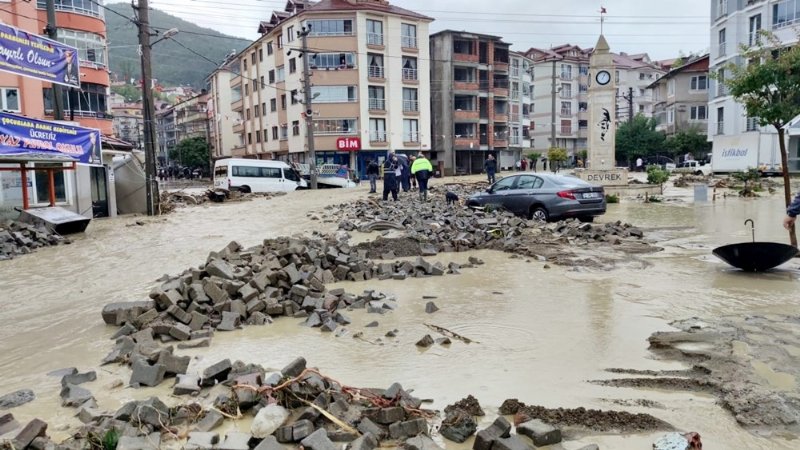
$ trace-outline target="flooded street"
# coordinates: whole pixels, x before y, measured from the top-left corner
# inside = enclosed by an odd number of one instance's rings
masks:
[[[560,266],[544,267],[542,262],[511,259],[507,253],[488,251],[441,254],[428,260],[463,263],[472,255],[487,263],[457,275],[418,279],[338,283],[352,293],[373,289],[397,297],[398,310],[378,317],[361,310],[347,313],[353,320],[346,335],[322,334],[297,325],[301,319],[281,318],[271,325],[215,334],[210,348],[175,351],[193,357],[190,371],[199,370],[223,358],[238,359],[278,369],[301,355],[313,366],[348,385],[386,388],[396,380],[420,398],[432,399],[437,410],[470,394],[478,398],[492,419],[503,400],[514,397],[528,404],[552,407],[581,407],[649,413],[681,430],[699,432],[707,449],[794,449],[798,443],[787,437],[760,437],[741,428],[710,394],[604,387],[586,381],[613,378],[605,369],[673,370],[687,368],[680,363],[655,360],[646,341],[653,332],[670,330],[671,320],[699,317],[795,314],[800,303],[797,259],[769,274],[738,274],[710,254],[715,246],[750,240],[750,229],[743,226],[746,218],[755,220],[756,240],[788,242],[781,224],[783,209],[780,195],[762,199],[724,198],[708,204],[675,203],[647,204],[629,202],[611,206],[600,222],[621,220],[643,228],[646,236],[666,250],[642,257],[648,268],[605,270]],[[309,212],[367,195],[364,188],[349,190],[303,191],[272,199],[181,209],[161,219],[142,219],[144,226],[135,225],[136,217],[95,222],[69,246],[47,248],[0,265],[0,321],[0,395],[22,388],[34,389],[38,400],[12,410],[20,422],[38,416],[66,435],[64,425],[77,425],[73,410],[59,407],[59,380],[46,374],[62,367],[95,368],[109,349],[115,328],[104,325],[99,312],[107,302],[143,300],[162,274],[175,274],[204,262],[207,255],[235,240],[247,247],[273,237],[313,231],[333,232],[337,224],[311,220]],[[101,409],[114,410],[128,400],[169,393],[169,381],[157,389],[104,388],[117,379],[127,383],[130,369],[111,364],[98,370],[98,380],[85,386],[95,394]],[[647,449],[659,434],[587,436],[563,445],[568,450],[595,442],[605,449]],[[425,323],[441,326],[477,341],[419,350],[414,343],[430,332]],[[796,395],[800,389],[795,378],[774,374],[785,370],[755,356],[753,363],[768,382]],[[622,407],[613,402],[640,399],[657,402],[664,408]],[[424,296],[432,296],[440,311],[426,315]],[[356,331],[364,331],[364,341],[351,338]],[[396,338],[385,338],[386,331],[399,330]],[[381,324],[375,328],[363,328],[374,319]],[[448,441],[447,448],[462,448]],[[233,425],[246,429],[246,421]]]

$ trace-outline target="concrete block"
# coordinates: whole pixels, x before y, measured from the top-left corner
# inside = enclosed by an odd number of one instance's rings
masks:
[[[93,397],[90,391],[84,388],[69,384],[62,388],[60,395],[62,399],[62,406],[69,407],[77,407],[90,400],[94,398]]]
[[[327,433],[324,429],[320,428],[310,435],[301,441],[302,447],[312,450],[337,450],[337,448],[329,438],[328,439]]]
[[[516,430],[518,434],[529,437],[537,447],[555,444],[561,442],[562,438],[562,434],[560,430],[538,419],[534,419],[517,426]]]
[[[306,360],[301,357],[297,358],[288,365],[281,370],[284,377],[291,377],[293,378],[299,376],[306,368]]]
[[[124,325],[121,323],[117,323],[118,314],[121,312],[129,314],[135,311],[140,311],[140,312],[136,314],[138,316],[141,311],[145,311],[156,307],[156,302],[151,300],[145,300],[147,301],[127,302],[120,302],[108,304],[105,306],[101,312],[102,317],[105,323],[111,325]]]
[[[225,417],[217,411],[213,410],[208,410],[200,421],[195,426],[196,430],[203,432],[207,432],[212,430],[216,428],[221,425],[224,421]]]
[[[495,441],[492,447],[492,450],[535,450],[535,447],[531,445],[519,436],[515,435],[508,438],[500,438]]]
[[[178,374],[176,383],[173,388],[173,395],[189,395],[200,392],[200,378],[195,375],[187,374]]]
[[[256,446],[254,450],[286,450],[277,440],[274,436],[267,436]]]
[[[201,432],[195,431],[189,433],[189,438],[183,449],[188,450],[211,450],[219,441],[219,436],[217,433],[209,432]]]
[[[191,337],[191,333],[192,329],[188,326],[181,323],[179,323],[169,328],[169,335],[175,339],[181,341],[188,341]]]
[[[22,389],[0,397],[0,409],[9,409],[17,407],[35,400],[35,395],[33,391],[29,389]]]
[[[375,420],[381,424],[388,425],[405,419],[405,410],[401,407],[389,407],[387,408],[381,408],[376,415]]]
[[[160,448],[161,438],[160,433],[152,433],[147,436],[120,436],[116,449],[117,450],[156,450]]]
[[[372,450],[379,446],[379,440],[371,433],[367,432],[360,437],[349,444],[346,448],[348,450]]]
[[[444,450],[439,446],[429,437],[425,435],[420,435],[415,437],[408,439],[402,443],[402,448],[406,450]]]
[[[249,450],[249,442],[252,438],[251,434],[246,433],[236,432],[229,432],[225,437],[223,441],[217,445],[217,450]]]
[[[210,276],[215,276],[227,280],[234,280],[234,269],[231,265],[224,261],[219,259],[214,259],[207,263],[204,269]]]
[[[212,386],[218,382],[222,382],[226,380],[228,375],[232,369],[232,367],[230,359],[225,359],[220,361],[205,369],[202,374],[202,386]]]
[[[0,414],[0,436],[1,436],[19,427],[19,424],[11,413]]]
[[[145,360],[137,359],[132,365],[132,372],[129,384],[130,386],[142,385],[152,387],[159,385],[163,380],[166,374],[166,368],[164,365],[160,364],[149,365]]]
[[[47,423],[37,418],[35,418],[28,423],[15,437],[12,441],[13,448],[19,449],[23,449],[29,445],[30,445],[33,440],[38,437],[46,437]]]

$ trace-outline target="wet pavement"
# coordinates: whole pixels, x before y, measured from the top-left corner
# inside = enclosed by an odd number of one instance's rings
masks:
[[[480,256],[487,265],[456,275],[418,280],[342,283],[350,293],[372,288],[398,297],[399,309],[379,317],[359,311],[351,313],[350,334],[338,337],[308,331],[293,319],[280,319],[273,325],[214,335],[211,348],[175,352],[195,356],[190,369],[201,368],[226,357],[278,368],[300,355],[332,377],[355,386],[386,387],[396,380],[438,408],[473,393],[492,417],[506,397],[549,407],[584,407],[622,409],[611,400],[648,399],[666,408],[624,407],[627,411],[648,413],[675,425],[679,430],[699,431],[707,448],[793,449],[797,443],[781,437],[760,437],[742,429],[708,394],[602,387],[585,381],[617,377],[604,371],[616,367],[656,370],[683,369],[682,364],[655,360],[647,348],[647,338],[655,331],[670,330],[669,321],[695,316],[791,314],[798,310],[798,262],[791,262],[769,275],[737,273],[709,254],[715,246],[751,239],[743,220],[753,218],[758,240],[788,241],[781,227],[782,199],[778,195],[763,199],[725,198],[709,204],[674,203],[646,204],[628,202],[611,206],[601,221],[622,220],[644,228],[648,238],[657,239],[666,251],[641,257],[650,266],[643,270],[620,269],[608,271],[554,266],[546,270],[541,263],[509,258],[507,254],[487,251],[439,255],[431,260],[465,262],[468,256]],[[142,219],[146,225],[135,226],[136,217],[93,222],[85,236],[76,238],[72,245],[46,249],[0,265],[0,291],[4,300],[0,316],[0,394],[23,388],[33,388],[39,399],[12,411],[20,421],[39,416],[54,427],[77,424],[72,411],[58,406],[58,380],[45,374],[62,367],[95,368],[112,345],[108,338],[114,330],[103,325],[99,312],[107,302],[142,300],[162,274],[174,274],[203,262],[209,252],[236,240],[249,247],[264,239],[310,230],[332,231],[336,225],[312,220],[307,212],[365,195],[365,188],[351,190],[304,191],[273,199],[181,209],[161,219]],[[128,369],[109,365],[98,372],[99,380],[86,385],[96,396],[101,408],[114,410],[127,400],[168,393],[168,386],[152,389],[104,389],[116,379],[127,381]],[[590,436],[564,445],[568,449],[596,441],[603,448],[623,449],[650,448],[654,435],[616,436]],[[429,331],[425,323],[440,325],[479,342],[468,345],[457,341],[448,347],[435,346],[422,352],[413,344]],[[423,295],[435,296],[440,312],[425,315]],[[754,364],[767,377],[782,370],[754,357]],[[798,391],[797,384],[782,380],[782,389]],[[357,330],[375,344],[351,338]],[[362,328],[373,319],[381,322],[378,328]],[[385,338],[385,332],[398,329],[398,338]]]

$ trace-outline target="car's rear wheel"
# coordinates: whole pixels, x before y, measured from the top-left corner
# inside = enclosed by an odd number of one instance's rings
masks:
[[[251,192],[251,190],[249,186],[241,186],[239,189],[239,191],[246,194]]]
[[[548,212],[544,207],[538,206],[532,206],[529,212],[529,219],[534,220],[545,222],[548,220],[549,216]]]
[[[703,174],[703,172],[699,170],[695,172],[695,175],[700,176],[704,175]]]

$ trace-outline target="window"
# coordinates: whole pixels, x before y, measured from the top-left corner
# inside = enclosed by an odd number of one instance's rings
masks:
[[[716,82],[717,84],[717,96],[723,96],[727,95],[727,88],[725,84],[725,69],[719,69]]]
[[[507,177],[498,181],[493,185],[492,190],[494,192],[503,191],[512,189],[518,177]]]
[[[588,120],[579,120],[579,129],[587,129],[588,127]]]
[[[253,109],[254,118],[255,117],[259,117],[260,111],[260,109],[257,104]]]
[[[570,116],[572,115],[571,106],[572,102],[561,102],[561,110],[560,112],[562,116]]]
[[[378,54],[368,53],[368,76],[371,78],[384,78],[384,63],[382,55]]]
[[[379,118],[370,118],[369,120],[370,142],[386,142],[387,139],[386,134],[386,124],[385,119]]]
[[[753,46],[759,44],[760,40],[759,33],[761,29],[761,14],[759,14],[749,18],[749,46]]]
[[[248,67],[246,59],[242,59],[242,67],[243,65],[242,71],[247,71],[247,67]]]
[[[320,135],[354,135],[358,133],[357,124],[357,119],[352,118],[350,119],[328,119],[314,120],[315,134]]]
[[[277,100],[276,98],[272,98],[271,100],[270,98],[270,108],[271,112],[276,112],[277,110]]]
[[[299,121],[296,120],[292,122],[292,135],[295,136],[299,136],[300,134],[300,125]]]
[[[283,36],[282,34],[278,36],[277,37],[277,47],[278,49],[282,49],[283,47]]]
[[[270,41],[266,44],[267,49],[267,53],[268,55],[272,55],[274,51],[273,48],[273,43],[274,42]]]
[[[275,71],[273,70],[269,70],[268,74],[269,84],[274,84],[275,82]]]
[[[251,64],[254,65],[256,64],[256,56],[257,58],[256,52],[252,52],[250,56],[251,56]]]
[[[639,73],[639,80],[645,80],[646,78],[646,74],[644,73]]]
[[[107,88],[102,85],[91,83],[81,83],[81,88],[72,90],[62,89],[62,94],[64,109],[67,115],[71,112],[76,116],[87,117],[108,117],[107,94]],[[53,92],[52,88],[43,88],[43,95],[44,105],[46,113],[52,113],[53,109]]]
[[[691,79],[690,89],[693,90],[703,91],[707,90],[707,76],[703,75],[698,76],[693,76]]]
[[[262,88],[262,89],[266,87],[265,78],[263,75],[261,76],[260,77],[260,84]]]
[[[476,74],[475,69],[471,68],[459,67],[454,67],[453,73],[455,82],[470,83],[474,83],[476,80]]]
[[[615,82],[618,83],[619,83],[620,79],[620,72],[621,71],[617,70],[615,72]]]
[[[759,129],[758,118],[754,117],[747,117],[746,120],[746,130],[747,132],[756,131]]]
[[[800,1],[796,0],[784,0],[773,5],[773,27],[777,29],[793,25],[800,22]]]
[[[587,93],[588,91],[588,85],[582,84],[580,84],[579,87],[579,93]]]
[[[346,68],[355,68],[355,53],[319,53],[310,55],[310,68],[315,69],[333,69],[337,68],[341,69]]]
[[[417,29],[416,25],[401,23],[401,46],[405,48],[417,48]]]
[[[675,94],[675,90],[676,80],[674,79],[670,79],[668,82],[668,96],[674,96]]]
[[[384,87],[378,86],[368,86],[369,104],[368,106],[370,110],[385,110],[385,91]]]
[[[107,65],[106,48],[106,40],[100,35],[92,33],[67,29],[58,29],[58,41],[71,46],[77,47],[79,60],[103,66]]]
[[[285,81],[285,70],[284,66],[280,66],[276,68],[276,82],[280,83]]]
[[[292,74],[296,72],[296,60],[295,58],[291,58],[290,60],[289,58],[289,73]]]
[[[296,39],[295,38],[294,26],[289,26],[287,29],[287,42],[292,42]]]
[[[266,116],[267,112],[266,102],[263,102],[262,105],[262,116]]]
[[[281,108],[283,110],[285,110],[287,106],[286,95],[287,94],[283,94],[280,96]]]
[[[419,127],[419,121],[416,119],[403,119],[404,131],[404,142],[420,142]]]
[[[249,86],[250,88],[249,82],[248,84],[244,84],[244,90],[245,96],[248,96],[249,94]]]
[[[564,98],[570,98],[572,97],[571,84],[561,84],[561,97]]]
[[[242,87],[240,86],[236,86],[238,87],[231,88],[231,102],[237,102],[241,100],[242,98]]]
[[[727,0],[717,0],[717,15],[716,17],[718,18],[722,16],[727,15]]]
[[[718,57],[721,57],[726,55],[726,29],[722,28],[724,29],[719,30],[718,35],[718,45],[719,43],[718,50]]]
[[[418,80],[417,59],[418,58],[402,56],[402,72],[403,80],[409,80],[411,81]]]
[[[253,79],[252,81],[252,85],[253,89],[252,89],[254,93],[258,90],[258,81],[257,79]]]
[[[571,80],[572,78],[572,66],[567,64],[562,64],[561,67],[561,79],[566,80]]]
[[[376,45],[380,46],[384,45],[383,30],[383,21],[375,20],[367,19],[367,45]]]
[[[357,88],[356,86],[312,86],[312,96],[316,96],[313,103],[345,103],[356,102],[358,101]]]
[[[579,67],[579,73],[584,76],[588,75],[589,70],[589,66],[585,64],[581,64]]]
[[[263,48],[259,48],[258,50],[258,54],[259,62],[263,62]]]
[[[588,102],[579,102],[579,112],[587,112],[588,110]],[[533,111],[533,105],[531,105],[531,111]]]
[[[290,92],[291,104],[298,104],[298,90],[293,90]]]
[[[245,113],[246,111],[245,118],[246,116],[246,120],[250,120],[251,117],[250,108],[246,108]]]
[[[321,20],[310,20],[306,22],[311,31],[309,35],[321,37],[330,36],[348,36],[353,34],[353,21],[350,19],[323,19]]]
[[[239,177],[256,177],[277,178],[281,178],[281,169],[279,168],[244,166],[232,166],[232,176]]]
[[[561,120],[560,129],[561,127],[561,134],[564,135],[571,135],[572,133],[572,121],[570,120]]]
[[[724,134],[724,109],[724,107],[717,108],[717,127],[716,134],[721,135],[719,134]]]
[[[279,135],[278,128],[277,126],[273,126],[272,129],[272,138],[273,140],[277,140],[279,139]]]
[[[476,134],[475,130],[476,124],[466,123],[454,123],[454,134],[456,138],[475,138]]]
[[[250,145],[253,143],[252,134],[253,133],[248,132],[247,135],[247,144]]]
[[[263,129],[263,140],[265,143],[268,142],[268,129],[264,128],[266,129]]]
[[[530,112],[530,108],[528,104],[523,104],[522,107],[522,116],[525,117],[529,117]]]
[[[415,88],[403,88],[403,112],[419,112],[418,90]]]
[[[0,88],[0,108],[4,111],[20,112],[19,92],[17,88]]]
[[[255,132],[254,132],[256,143],[261,143],[261,133]]]
[[[102,18],[104,16],[102,2],[94,0],[55,0],[55,10],[73,12]],[[46,0],[37,0],[37,7],[40,9],[46,9]]]
[[[47,170],[34,170],[34,181],[36,188],[36,203],[45,204],[49,204],[49,175]],[[56,203],[67,203],[67,197],[66,193],[68,188],[64,178],[64,171],[58,170],[60,171],[53,171]]]
[[[288,125],[286,124],[282,124],[280,127],[280,140],[284,140],[288,139]]]
[[[699,106],[692,106],[690,109],[690,120],[695,121],[703,121],[707,119],[707,108],[704,104]]]
[[[529,175],[523,175],[518,177],[517,184],[515,189],[536,189],[541,188],[544,182],[541,178],[535,176]]]

